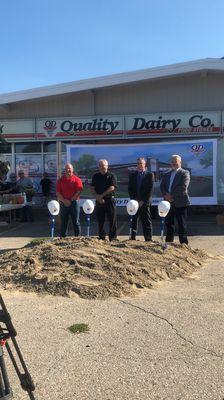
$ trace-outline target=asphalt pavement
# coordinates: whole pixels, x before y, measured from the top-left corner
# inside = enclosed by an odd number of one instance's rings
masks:
[[[91,400],[144,400],[224,400],[224,347],[223,343],[224,321],[224,278],[223,237],[224,225],[217,225],[214,215],[192,217],[189,222],[189,237],[191,246],[201,248],[216,256],[189,278],[163,282],[153,289],[144,291],[138,297],[114,299],[103,301],[64,298],[55,296],[3,291],[2,294],[18,333],[17,339],[30,372],[36,384],[35,399],[68,400],[74,399]],[[15,224],[0,232],[0,249],[21,247],[34,237],[45,237],[49,235],[49,226],[45,217],[32,224]],[[14,398],[19,400],[28,399],[27,395],[21,388],[11,363],[6,354],[7,370],[14,394]],[[87,323],[90,329],[89,333],[73,335],[66,329],[74,323]],[[128,236],[129,222],[121,218],[119,227],[121,238]],[[159,221],[154,221],[155,238],[159,240]]]

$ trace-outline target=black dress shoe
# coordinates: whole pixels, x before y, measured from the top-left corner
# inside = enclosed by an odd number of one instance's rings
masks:
[[[173,243],[174,242],[174,238],[166,237],[166,242],[171,243]]]

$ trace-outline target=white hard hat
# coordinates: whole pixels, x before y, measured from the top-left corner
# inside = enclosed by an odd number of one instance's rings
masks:
[[[139,206],[139,205],[138,201],[134,200],[130,200],[127,204],[127,211],[129,215],[135,215],[137,213]]]
[[[86,214],[92,214],[92,213],[94,210],[94,205],[93,201],[88,199],[89,200],[85,200],[83,204],[83,210],[85,213]]]
[[[48,209],[52,216],[53,215],[58,215],[60,210],[60,206],[59,202],[55,200],[50,200],[52,201],[49,201],[47,205],[48,207]]]
[[[158,205],[158,212],[160,217],[166,217],[170,209],[170,203],[168,201],[162,200],[164,201],[160,201]]]

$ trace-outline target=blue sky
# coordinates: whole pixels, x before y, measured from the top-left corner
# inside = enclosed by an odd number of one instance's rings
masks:
[[[0,0],[1,24],[1,42],[0,93],[3,93],[100,76],[187,61],[209,57],[219,58],[224,56],[224,25],[223,21],[224,11],[224,0],[218,0],[81,0]]]

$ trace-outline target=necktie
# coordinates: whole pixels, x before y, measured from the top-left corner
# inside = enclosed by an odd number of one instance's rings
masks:
[[[144,172],[138,172],[137,179],[137,191],[139,194],[140,190],[140,189],[143,177],[144,177]]]

